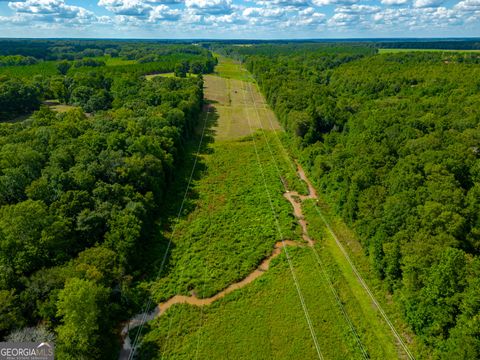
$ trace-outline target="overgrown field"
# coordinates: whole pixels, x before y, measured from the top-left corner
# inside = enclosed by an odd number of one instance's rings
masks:
[[[272,262],[270,269],[252,284],[234,292],[209,306],[201,308],[185,305],[178,305],[171,309],[163,316],[148,324],[148,331],[141,352],[140,359],[300,359],[316,359],[317,355],[292,278],[285,256],[283,254]],[[294,267],[309,310],[322,353],[326,359],[361,359],[362,355],[354,338],[332,300],[322,278],[316,269],[315,259],[311,255],[311,250],[306,248],[290,248],[289,253],[293,260]]]
[[[215,143],[211,147],[210,153],[204,156],[205,173],[194,185],[190,194],[198,197],[194,202],[193,211],[176,225],[176,232],[172,235],[173,249],[169,257],[169,264],[166,276],[152,285],[152,291],[157,302],[163,301],[178,293],[188,295],[193,292],[200,297],[209,297],[233,283],[244,278],[257,267],[259,263],[271,253],[275,242],[282,240],[278,233],[263,179],[264,174],[272,199],[273,205],[283,232],[283,239],[297,239],[298,233],[290,206],[282,197],[283,188],[262,136],[254,135],[263,166],[263,175],[258,166],[252,137],[241,140]],[[294,179],[294,174],[290,174],[290,179]],[[284,168],[285,173],[292,169]]]
[[[297,177],[293,163],[286,149],[283,131],[274,132],[260,124],[267,119],[258,109],[266,107],[256,88],[244,82],[226,78],[208,77],[206,94],[216,99],[212,106],[230,109],[235,101],[227,102],[231,90],[223,100],[220,89],[235,84],[239,99],[240,119],[247,128],[254,123],[261,128],[252,136],[240,138],[231,132],[222,132],[222,123],[231,121],[228,111],[216,113],[213,130],[217,140],[202,157],[203,173],[196,182],[191,193],[190,213],[179,222],[172,240],[174,247],[169,257],[170,263],[164,277],[150,286],[157,304],[177,294],[194,295],[200,298],[211,297],[229,285],[243,279],[255,269],[262,260],[271,254],[274,243],[280,239],[268,198],[271,195],[284,239],[295,240],[304,247],[288,247],[294,271],[322,355],[329,359],[359,359],[365,356],[375,359],[393,359],[401,356],[389,329],[353,274],[345,259],[332,244],[315,209],[313,201],[305,203],[306,218],[313,226],[309,230],[317,245],[313,248],[306,246],[301,237],[301,230],[292,213],[292,205],[281,196],[285,190],[280,179],[282,177],[288,189],[305,193],[305,184]],[[210,305],[202,307],[180,304],[173,305],[162,316],[146,325],[140,351],[141,359],[312,359],[318,357],[286,256],[283,254],[271,262],[269,270],[252,283],[227,295]],[[264,172],[269,194],[265,192],[262,168]],[[223,136],[233,136],[229,141],[218,140]],[[259,164],[255,151],[255,144],[260,160]]]

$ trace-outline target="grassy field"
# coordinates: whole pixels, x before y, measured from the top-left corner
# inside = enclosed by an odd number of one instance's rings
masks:
[[[433,52],[452,53],[450,52],[457,53],[480,53],[480,50],[456,50],[436,49],[399,49],[393,48],[385,49],[379,49],[378,50],[380,54],[386,53],[390,53],[411,52]]]
[[[305,193],[305,184],[298,179],[292,162],[282,140],[284,135],[273,114],[266,105],[255,84],[234,79],[243,73],[230,62],[225,67],[222,60],[217,69],[219,76],[206,76],[205,95],[214,109],[210,130],[214,140],[200,156],[201,171],[190,193],[189,210],[178,224],[167,272],[163,278],[149,285],[155,301],[160,302],[176,294],[195,295],[201,298],[210,296],[248,275],[272,250],[273,244],[280,239],[268,201],[270,193],[284,238],[302,242],[297,221],[293,216],[291,205],[282,197],[283,187],[280,176],[289,189]],[[252,283],[227,295],[210,305],[202,307],[178,304],[146,326],[140,353],[142,359],[311,359],[318,357],[286,256],[282,254],[273,260],[270,269]],[[404,358],[390,330],[363,289],[340,251],[325,230],[324,224],[310,201],[303,204],[309,232],[316,241],[316,247],[289,248],[294,271],[322,354],[326,359],[389,359]],[[264,189],[262,168],[269,192]],[[391,306],[387,312],[398,310]],[[336,231],[343,228],[335,224]],[[255,152],[256,145],[259,163]],[[343,231],[340,236],[346,238]]]
[[[154,74],[145,75],[145,78],[148,80],[150,80],[156,77],[175,77],[175,76],[174,72],[170,72],[166,73]],[[188,73],[187,72],[187,77],[196,77],[199,75]]]
[[[282,240],[277,233],[268,198],[256,160],[252,139],[243,139],[239,141],[221,142],[212,144],[207,154],[203,155],[202,163],[205,168],[203,176],[193,184],[191,193],[198,197],[194,202],[193,210],[178,223],[175,234],[172,238],[173,248],[170,255],[167,275],[152,285],[152,292],[157,302],[163,301],[176,294],[189,294],[194,293],[201,297],[209,297],[233,283],[244,278],[257,267],[259,263],[271,253],[275,242]],[[282,199],[282,184],[276,175],[275,168],[268,161],[265,141],[256,138],[262,160],[270,193],[275,195],[273,203],[286,239],[297,238],[297,230],[288,203]],[[167,238],[173,235],[166,234]]]
[[[178,305],[162,317],[149,324],[149,331],[144,340],[141,359],[297,359],[315,359],[317,356],[290,273],[285,256],[281,255],[273,263],[268,272],[250,285],[235,292],[207,307],[201,308],[184,305]],[[292,257],[295,270],[309,310],[323,356],[327,359],[361,359],[362,355],[335,305],[330,301],[326,287],[316,269],[315,261],[308,248],[292,248],[289,253]]]
[[[239,62],[232,59],[227,58],[220,56],[222,55],[214,54],[219,60],[219,64],[216,66],[215,71],[216,75],[220,76],[224,78],[244,81],[248,82],[252,82],[253,78],[251,74],[245,69],[241,66]]]
[[[222,58],[222,59],[216,70],[218,75],[205,75],[205,97],[214,105],[220,119],[214,126],[215,136],[218,141],[233,139],[249,135],[258,129],[276,130],[281,132],[282,130],[272,111],[268,107],[260,93],[256,84],[249,83],[237,79],[242,77],[244,72],[239,65],[228,60],[225,66]],[[261,114],[258,118],[256,115],[256,110]],[[250,124],[246,119],[250,119]]]

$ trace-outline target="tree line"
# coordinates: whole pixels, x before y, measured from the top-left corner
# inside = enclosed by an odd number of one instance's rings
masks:
[[[319,48],[308,50],[291,48],[288,55],[285,47],[270,46],[267,55],[260,45],[248,47],[229,47],[228,52],[243,58],[283,125],[295,140],[300,157],[335,210],[356,232],[376,274],[403,309],[404,318],[419,338],[433,350],[427,357],[447,359],[480,359],[480,257],[480,109],[480,70],[477,54],[418,52],[390,54],[369,54],[348,49],[334,53]]]
[[[23,56],[7,56],[3,58],[14,58],[19,64],[2,68],[7,71],[4,76],[0,66],[0,121],[10,120],[38,109],[42,102],[55,99],[65,104],[80,106],[88,113],[108,109],[115,95],[111,93],[111,87],[115,78],[127,73],[133,76],[169,72],[175,72],[180,77],[186,77],[187,73],[201,74],[213,71],[216,61],[209,51],[202,48],[188,45],[172,45],[156,46],[139,45],[136,51],[138,59],[132,63],[108,66],[104,58],[82,58],[78,60],[44,61],[38,62],[32,67],[22,63]],[[42,64],[54,65],[48,68],[49,73],[38,73]],[[131,55],[134,51],[134,45],[127,45],[124,50]],[[149,59],[145,60],[145,54],[149,54]]]
[[[148,265],[145,260],[155,243],[154,234],[161,211],[165,210],[165,196],[174,177],[176,164],[182,158],[184,142],[191,137],[202,110],[203,100],[203,81],[201,76],[184,79],[158,77],[148,80],[134,72],[107,73],[92,71],[44,79],[38,84],[68,103],[77,104],[81,107],[65,113],[57,113],[44,106],[30,118],[19,123],[0,123],[0,338],[13,341],[32,341],[36,339],[55,339],[57,357],[61,359],[77,359],[81,353],[93,359],[117,358],[119,345],[118,323],[139,310],[147,294],[132,286],[132,282],[144,273]],[[17,92],[22,91],[18,79],[10,79],[5,82]],[[91,108],[100,111],[88,116],[84,113]]]

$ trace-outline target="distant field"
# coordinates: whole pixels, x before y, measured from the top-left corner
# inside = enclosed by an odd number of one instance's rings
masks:
[[[220,140],[225,140],[238,138],[249,135],[255,130],[260,128],[282,130],[272,111],[265,104],[260,94],[256,85],[237,80],[219,77],[220,76],[205,75],[205,95],[207,99],[213,102],[218,113],[222,120],[213,126],[216,136]],[[248,123],[247,116],[251,118],[251,124]],[[257,111],[260,116],[256,116]]]
[[[103,56],[105,57],[96,58],[99,60],[105,61],[107,67],[108,66],[115,66],[128,65],[135,64],[138,62],[135,60],[127,60],[119,58],[113,58],[109,56]]]
[[[220,58],[220,62],[216,69],[217,75],[205,75],[205,98],[213,103],[217,112],[222,121],[218,121],[213,127],[217,140],[222,140],[237,139],[241,137],[249,135],[257,129],[274,129],[278,131],[283,131],[271,109],[266,104],[255,83],[243,81],[238,79],[243,77],[252,80],[249,74],[245,75],[245,70],[239,64],[229,59]],[[250,119],[250,125],[247,120],[247,115]]]
[[[411,52],[440,52],[469,53],[480,53],[480,50],[455,50],[435,49],[397,49],[393,48],[391,49],[378,49],[380,54],[386,53],[390,53]]]
[[[145,78],[148,80],[150,80],[157,77],[175,77],[174,73],[172,72],[167,72],[169,73],[153,74],[145,75]]]
[[[145,78],[148,80],[150,80],[156,77],[175,77],[175,76],[174,72],[166,72],[168,73],[153,74],[145,75]],[[187,77],[196,77],[199,75],[195,74],[187,73]]]
[[[253,77],[246,69],[241,66],[239,62],[231,59],[222,57],[221,55],[215,54],[215,55],[220,61],[218,65],[216,66],[215,70],[216,74],[224,78],[231,79],[240,80],[249,82],[253,81]]]

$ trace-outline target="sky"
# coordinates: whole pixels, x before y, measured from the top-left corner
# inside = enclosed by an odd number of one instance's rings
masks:
[[[187,38],[218,39],[288,39],[297,38],[440,37],[480,37],[480,0],[20,0],[10,1],[0,0],[0,37],[146,38],[165,39]]]

